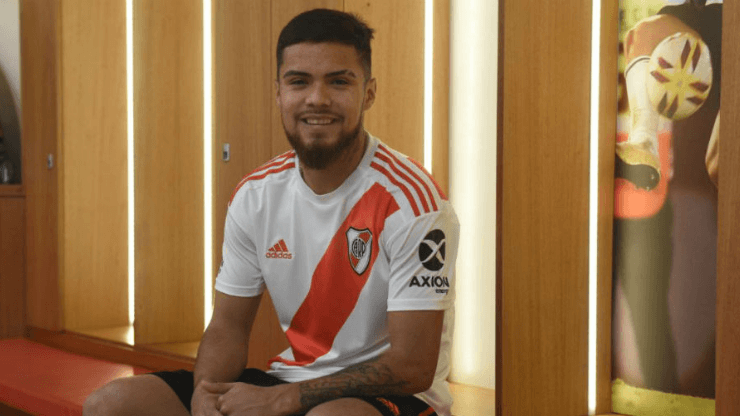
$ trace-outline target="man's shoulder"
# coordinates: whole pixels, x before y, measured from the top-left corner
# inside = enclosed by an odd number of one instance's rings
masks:
[[[379,141],[369,164],[369,173],[373,179],[391,193],[398,204],[401,211],[406,213],[405,217],[415,218],[447,209],[448,198],[438,183],[422,164]]]
[[[291,150],[275,157],[246,175],[242,179],[235,188],[229,202],[229,206],[233,203],[237,195],[246,193],[247,191],[263,187],[272,183],[276,183],[285,178],[290,171],[296,167],[295,152]]]

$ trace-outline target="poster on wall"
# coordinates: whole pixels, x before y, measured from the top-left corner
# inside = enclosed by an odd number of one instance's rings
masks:
[[[720,107],[722,1],[680,0],[620,0],[620,57],[619,96],[615,166],[613,357],[613,411],[631,415],[714,415],[716,254],[717,234],[717,198]]]

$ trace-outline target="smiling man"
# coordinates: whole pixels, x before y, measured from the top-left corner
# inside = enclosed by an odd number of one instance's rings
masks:
[[[85,414],[153,414],[235,415],[450,416],[451,401],[447,384],[454,294],[454,272],[459,225],[448,199],[424,169],[363,130],[363,115],[374,103],[377,81],[371,76],[371,41],[373,30],[354,15],[319,8],[296,16],[280,33],[277,51],[277,102],[287,137],[294,150],[275,158],[242,179],[229,203],[223,246],[223,263],[216,281],[216,298],[213,317],[201,341],[194,371],[163,372],[117,380],[91,395],[85,403]],[[268,372],[245,368],[251,328],[263,291],[268,290],[291,347],[270,361]]]

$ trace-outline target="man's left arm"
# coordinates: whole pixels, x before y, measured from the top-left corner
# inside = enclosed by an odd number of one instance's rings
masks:
[[[227,414],[256,415],[288,415],[305,412],[322,403],[345,397],[395,395],[409,395],[426,391],[433,384],[438,360],[445,310],[429,310],[425,311],[404,311],[388,312],[388,324],[391,347],[377,358],[351,366],[334,374],[302,382],[263,388],[239,383],[228,383],[213,387],[213,392],[222,394],[219,404],[219,409]]]

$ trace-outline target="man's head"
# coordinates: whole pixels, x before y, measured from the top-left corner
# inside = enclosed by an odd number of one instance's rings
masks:
[[[278,76],[284,60],[284,51],[286,47],[303,42],[316,43],[338,43],[354,47],[360,59],[361,64],[364,70],[364,76],[365,82],[371,78],[371,47],[370,43],[373,38],[374,30],[354,14],[328,9],[315,9],[300,14],[295,17],[284,27],[279,36],[276,53]]]
[[[370,75],[370,41],[373,31],[357,18],[345,13],[329,10],[315,10],[298,15],[282,31],[278,44],[278,72],[276,82],[276,101],[281,113],[282,122],[287,137],[304,167],[315,169],[323,169],[342,160],[352,160],[363,152],[365,132],[363,128],[364,112],[373,105],[377,83]]]

